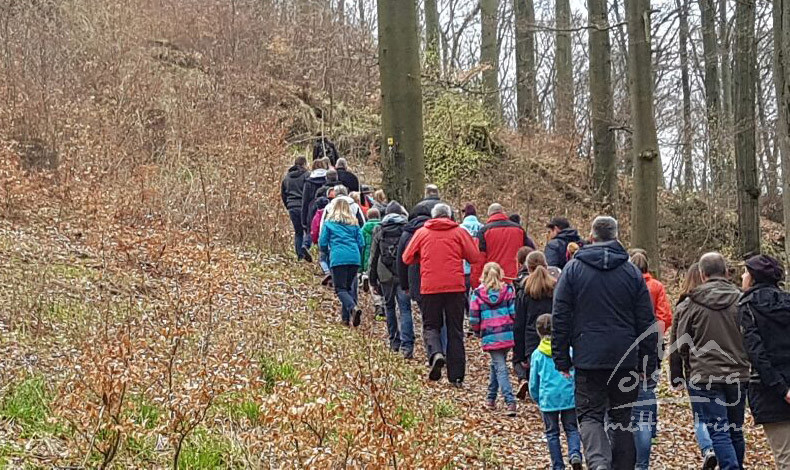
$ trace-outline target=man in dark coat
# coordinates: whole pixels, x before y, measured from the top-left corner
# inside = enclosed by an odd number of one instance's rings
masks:
[[[340,158],[335,165],[339,182],[348,188],[349,192],[360,192],[360,184],[356,175],[348,170],[348,164],[346,158]]]
[[[553,358],[557,369],[567,377],[571,377],[571,370],[575,368],[576,404],[582,440],[589,468],[631,469],[635,467],[636,459],[634,436],[629,430],[632,405],[637,400],[639,375],[656,370],[658,337],[650,294],[641,272],[629,260],[629,255],[618,240],[618,223],[612,217],[597,217],[593,223],[592,230],[595,243],[582,248],[563,271],[555,290],[552,317],[553,322],[552,341]],[[604,425],[604,419],[607,413],[613,427],[611,444]],[[634,386],[622,386],[626,381]]]
[[[284,205],[288,211],[294,230],[294,244],[296,255],[299,260],[304,259],[312,263],[312,258],[309,253],[303,246],[305,230],[302,221],[302,198],[305,181],[308,175],[306,168],[306,157],[300,156],[295,159],[294,165],[288,171],[281,184],[281,197]]]
[[[339,155],[334,143],[327,138],[322,133],[318,133],[313,148],[313,161],[328,157],[332,167],[336,166],[337,160],[339,159]]]
[[[581,239],[576,229],[572,228],[568,220],[563,217],[553,217],[547,225],[551,238],[545,247],[544,251],[548,265],[563,269],[567,262],[567,245],[572,242],[579,243]]]
[[[420,202],[416,204],[410,212],[409,218],[410,220],[418,216],[426,216],[431,217],[431,212],[434,206],[442,202],[439,196],[439,190],[437,186],[430,184],[425,187],[425,197]]]
[[[779,261],[770,256],[758,255],[747,260],[743,280],[744,295],[739,303],[739,313],[745,346],[751,361],[752,370],[748,393],[749,403],[755,422],[762,425],[772,449],[777,468],[790,468],[790,294],[780,289],[778,284],[784,276],[784,270]]]
[[[306,178],[303,187],[301,205],[301,222],[305,231],[304,246],[306,250],[310,247],[311,241],[310,237],[311,211],[314,202],[317,196],[317,191],[327,183],[327,171],[325,161],[321,159],[319,160],[314,160],[312,164],[312,171]]]

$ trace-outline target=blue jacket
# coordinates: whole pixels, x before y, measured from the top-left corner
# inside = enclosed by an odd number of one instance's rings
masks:
[[[637,341],[655,322],[651,297],[644,279],[638,268],[629,262],[629,255],[617,240],[583,246],[563,270],[555,290],[552,315],[552,347],[554,360],[558,371],[568,371],[573,367],[590,370],[646,370],[653,371],[657,362],[657,347],[658,333],[654,332]],[[570,347],[574,348],[574,356],[571,362]]]
[[[573,377],[565,378],[555,367],[551,357],[551,343],[549,338],[544,338],[532,354],[531,359],[529,386],[530,397],[538,403],[541,412],[549,412],[566,410],[575,408],[575,390]]]
[[[485,226],[478,220],[477,216],[472,215],[465,217],[460,226],[463,228],[477,241],[479,232]],[[464,273],[468,276],[471,272],[471,266],[468,262],[464,261]]]
[[[574,242],[579,243],[581,239],[576,229],[569,228],[563,230],[548,242],[544,250],[545,255],[548,266],[554,266],[563,269],[567,263],[567,247],[569,243]]]
[[[325,251],[329,248],[330,258],[330,267],[346,265],[351,265],[360,266],[362,261],[362,255],[365,245],[363,234],[361,228],[356,225],[348,225],[339,223],[332,221],[327,221],[323,226],[319,238],[319,245],[320,249]]]

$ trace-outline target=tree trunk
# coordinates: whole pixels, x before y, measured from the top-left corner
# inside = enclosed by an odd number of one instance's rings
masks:
[[[615,137],[613,128],[613,98],[611,74],[611,45],[609,31],[607,0],[587,0],[588,8],[590,63],[589,82],[591,105],[591,114],[595,168],[594,169],[594,181],[598,200],[602,202],[607,212],[614,213],[617,197],[617,162]]]
[[[785,269],[790,272],[790,224],[790,0],[774,0],[773,4],[774,32],[774,77],[777,101],[778,117],[777,137],[781,154],[782,182],[782,192],[785,238]]]
[[[423,124],[417,7],[416,0],[378,0],[379,67],[380,71],[382,104],[382,155],[384,188],[388,195],[410,207],[421,199],[424,189]]]
[[[733,110],[732,79],[731,45],[727,12],[728,0],[719,0],[719,42],[721,62],[722,108],[721,134],[722,150],[725,168],[731,167],[732,157]]]
[[[703,47],[705,70],[705,80],[704,78],[709,144],[708,157],[710,164],[713,191],[724,191],[725,180],[723,176],[724,170],[724,163],[722,159],[720,138],[721,108],[718,60],[719,56],[717,43],[715,7],[714,0],[699,0],[700,5],[702,24]]]
[[[535,21],[534,0],[514,0],[516,40],[516,64],[518,127],[523,132],[529,129],[538,121],[537,114],[536,69],[535,58],[535,34],[534,29]]]
[[[631,222],[632,236],[631,245],[647,251],[649,258],[654,265],[658,266],[659,254],[657,216],[657,197],[661,162],[657,138],[653,99],[654,99],[650,27],[650,0],[630,0],[625,3],[628,28],[629,54],[629,77],[632,109],[634,164],[633,196]]]
[[[755,131],[755,89],[756,71],[754,35],[755,27],[755,0],[739,0],[736,7],[736,39],[734,81],[735,129],[735,147],[740,246],[740,254],[746,256],[759,253],[760,247],[759,204],[760,189],[758,184],[757,173]]]
[[[694,172],[692,150],[691,96],[688,56],[688,49],[689,27],[688,20],[689,0],[676,0],[676,4],[680,14],[679,39],[681,74],[681,82],[683,97],[683,120],[682,143],[683,167],[684,171],[683,186],[685,192],[689,193],[694,191]]]
[[[501,119],[500,101],[498,75],[499,71],[499,53],[497,28],[498,22],[498,14],[499,0],[480,0],[481,30],[481,53],[480,62],[485,68],[482,74],[483,80],[484,101],[491,117],[497,121]]]
[[[574,94],[571,33],[571,12],[569,0],[556,0],[555,23],[556,23],[555,84],[554,92],[555,98],[555,132],[568,135],[574,133]]]
[[[434,76],[440,75],[440,65],[441,61],[440,52],[440,35],[439,14],[437,4],[437,0],[424,0],[426,33],[425,56],[426,67],[429,73]]]

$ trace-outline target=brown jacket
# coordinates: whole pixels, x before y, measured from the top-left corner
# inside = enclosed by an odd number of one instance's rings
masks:
[[[679,306],[676,315],[677,329],[673,329],[671,355],[679,354],[690,370],[685,371],[687,381],[698,386],[703,386],[709,383],[731,383],[735,381],[749,381],[750,365],[741,334],[737,303],[741,294],[740,290],[726,279],[711,279],[693,290]]]

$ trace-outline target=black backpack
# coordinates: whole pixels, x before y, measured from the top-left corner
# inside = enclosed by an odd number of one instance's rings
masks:
[[[382,237],[379,242],[380,258],[381,263],[392,273],[396,273],[398,246],[402,230],[383,230]]]

